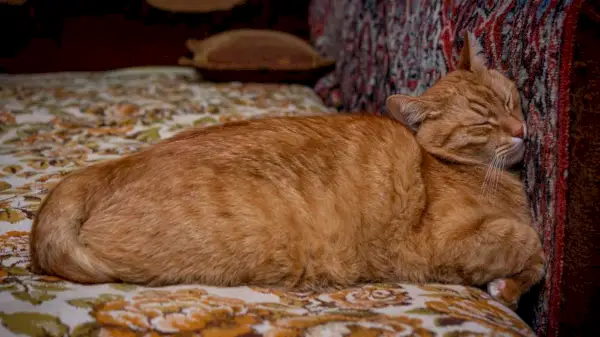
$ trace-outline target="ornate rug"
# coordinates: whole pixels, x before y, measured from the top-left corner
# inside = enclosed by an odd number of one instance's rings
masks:
[[[282,336],[532,336],[532,331],[514,313],[495,302],[485,293],[477,289],[457,286],[388,284],[374,284],[328,293],[289,293],[249,287],[225,288],[186,286],[150,288],[124,284],[85,286],[66,282],[54,277],[31,274],[28,270],[28,233],[39,202],[66,172],[95,162],[131,153],[192,126],[207,126],[227,121],[275,115],[330,113],[310,88],[292,85],[218,84],[197,82],[188,70],[159,71],[151,69],[108,73],[88,73],[0,77],[0,336],[71,337],[98,336]]]
[[[310,23],[314,43],[323,54],[336,60],[336,70],[318,83],[316,90],[326,103],[346,111],[363,111],[386,115],[385,100],[391,93],[420,94],[446,73],[455,69],[465,30],[472,32],[482,44],[489,66],[500,71],[515,80],[520,91],[529,133],[525,165],[523,173],[534,219],[534,225],[543,236],[545,252],[549,259],[547,277],[537,300],[533,322],[537,334],[553,336],[557,330],[562,275],[568,158],[568,143],[570,98],[569,87],[575,26],[582,0],[550,1],[447,1],[432,0],[414,1],[315,0],[311,2]]]

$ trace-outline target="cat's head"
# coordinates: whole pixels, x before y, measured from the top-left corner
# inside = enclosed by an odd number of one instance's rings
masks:
[[[527,135],[518,93],[515,84],[497,71],[487,68],[483,59],[478,54],[481,48],[470,34],[466,34],[464,47],[461,53],[458,69],[448,74],[418,98],[402,95],[393,95],[388,98],[387,105],[391,115],[415,131],[418,140],[424,148],[435,156],[458,162],[475,162],[488,163],[493,162],[497,165],[512,166],[522,159],[524,152],[524,141]]]

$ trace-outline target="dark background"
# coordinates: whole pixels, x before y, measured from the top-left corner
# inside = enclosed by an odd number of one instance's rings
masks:
[[[226,12],[200,13],[172,13],[152,8],[142,0],[30,0],[20,6],[0,5],[0,72],[15,73],[26,73],[64,71],[97,71],[134,66],[157,65],[176,65],[179,57],[186,55],[185,40],[189,38],[200,39],[225,30],[239,28],[266,28],[288,32],[305,39],[310,38],[307,17],[309,0],[248,0],[245,4]]]

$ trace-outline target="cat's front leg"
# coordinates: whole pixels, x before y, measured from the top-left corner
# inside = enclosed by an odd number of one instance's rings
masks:
[[[436,280],[449,283],[460,283],[478,286],[488,286],[488,291],[494,299],[511,308],[516,308],[519,298],[543,277],[545,259],[539,236],[535,230],[528,224],[509,218],[497,218],[489,219],[484,218],[465,226],[441,227],[439,238],[441,245],[437,247],[442,254],[436,254],[437,258],[436,263]]]
[[[504,261],[506,275],[496,279],[490,282],[487,287],[488,293],[496,300],[514,310],[517,308],[520,297],[543,278],[545,269],[545,257],[538,233],[530,225],[509,221],[501,221],[485,226],[490,232],[486,235],[495,236],[500,240],[499,244],[505,246],[496,251],[498,257],[506,256],[506,261]],[[493,250],[490,253],[494,254]]]
[[[520,297],[543,278],[544,272],[544,264],[545,258],[542,248],[537,253],[533,254],[526,263],[525,268],[520,272],[509,277],[496,279],[489,283],[487,287],[488,293],[495,299],[512,309],[516,310]]]

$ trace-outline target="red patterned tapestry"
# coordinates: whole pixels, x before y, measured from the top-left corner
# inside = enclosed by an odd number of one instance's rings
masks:
[[[516,81],[519,88],[530,135],[523,174],[535,221],[534,225],[543,236],[545,249],[549,259],[547,276],[540,295],[532,324],[540,336],[554,336],[557,330],[564,238],[566,182],[568,164],[569,88],[573,38],[580,1],[540,1],[512,0],[483,1],[387,0],[313,0],[310,9],[310,20],[313,42],[322,53],[337,60],[336,70],[318,82],[316,90],[326,103],[345,111],[366,111],[378,114],[386,114],[384,103],[387,96],[394,93],[420,94],[445,74],[455,68],[465,29],[473,32],[483,46],[490,67],[500,70]]]

